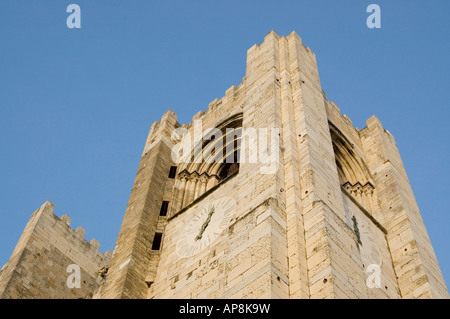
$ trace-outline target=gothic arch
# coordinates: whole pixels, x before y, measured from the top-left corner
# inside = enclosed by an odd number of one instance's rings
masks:
[[[195,145],[191,151],[191,162],[183,164],[179,171],[185,170],[190,173],[195,172],[199,174],[205,173],[210,176],[217,175],[222,163],[226,162],[227,156],[231,156],[235,151],[239,152],[239,148],[240,144],[243,113],[238,113],[222,121],[213,127],[217,129],[221,132],[222,140],[215,137],[201,142],[201,152],[198,151],[200,145]],[[234,141],[229,141],[228,146],[226,138],[227,129],[234,129],[237,136]],[[212,150],[217,150],[217,153],[212,152]],[[232,142],[236,145],[231,145]]]
[[[340,183],[342,187],[368,211],[373,212],[376,208],[375,196],[374,195],[375,189],[373,179],[363,159],[357,153],[352,143],[341,133],[339,129],[330,122],[330,130],[335,157],[336,164]]]
[[[215,126],[221,136],[211,136],[211,139],[199,141],[202,144],[194,145],[191,151],[191,162],[180,165],[174,187],[173,197],[172,201],[174,205],[171,212],[176,212],[189,204],[208,190],[217,185],[234,173],[239,170],[238,158],[239,158],[243,113],[238,113],[226,119]],[[233,129],[233,135],[226,129]],[[227,134],[233,138],[227,138]]]

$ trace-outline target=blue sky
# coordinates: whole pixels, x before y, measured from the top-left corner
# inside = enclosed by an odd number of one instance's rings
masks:
[[[102,251],[113,250],[149,128],[169,107],[177,114],[179,123],[190,122],[193,114],[205,109],[212,100],[222,97],[227,88],[240,83],[245,73],[246,51],[255,43],[259,44],[270,30],[274,30],[280,35],[287,35],[295,30],[316,55],[323,89],[357,127],[364,128],[366,119],[375,114],[395,138],[426,226],[446,281],[450,282],[449,230],[450,220],[447,202],[450,174],[448,169],[449,143],[448,119],[450,114],[447,92],[450,86],[449,1],[380,1],[319,1],[191,1],[83,0],[59,1],[1,0],[0,5],[0,200],[0,266],[7,262],[31,214],[47,200],[54,202],[56,215],[70,214],[73,229],[81,225],[87,231],[86,239],[98,238]],[[81,29],[68,29],[66,8],[71,2],[81,6]],[[381,29],[368,29],[366,8],[372,2],[381,6]]]

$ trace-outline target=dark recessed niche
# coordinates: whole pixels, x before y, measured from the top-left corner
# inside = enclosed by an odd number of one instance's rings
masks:
[[[171,166],[170,169],[168,177],[172,179],[174,179],[176,176],[177,167],[175,166]]]
[[[169,202],[167,201],[163,201],[161,206],[160,213],[159,215],[162,216],[166,216],[167,214]]]
[[[152,250],[159,250],[161,245],[162,233],[155,233],[153,242],[152,246]]]

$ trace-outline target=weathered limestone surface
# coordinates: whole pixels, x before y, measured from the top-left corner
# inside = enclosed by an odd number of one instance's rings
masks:
[[[100,286],[102,279],[98,272],[103,267],[108,266],[111,256],[110,250],[104,253],[99,252],[100,243],[95,239],[88,242],[84,239],[85,231],[80,227],[75,230],[70,228],[70,219],[66,214],[60,218],[53,214],[54,205],[50,202],[45,202],[31,217],[10,259],[0,272],[0,299],[51,299],[91,298],[95,290]],[[68,266],[74,264],[80,266],[80,288],[68,288],[67,279],[74,271],[67,271]]]
[[[166,185],[172,181],[168,177],[169,171],[172,164],[171,155],[172,144],[171,133],[177,127],[176,116],[172,111],[167,111],[160,122],[156,122],[152,125],[141,160],[125,214],[113,254],[106,281],[95,295],[94,298],[142,298],[146,296],[148,287],[145,279],[152,265],[152,247],[154,236],[157,230],[160,209],[162,202],[168,195],[165,191]]]
[[[402,298],[448,298],[448,292],[432,246],[415,199],[404,167],[393,136],[383,128],[379,120],[375,117],[371,117],[367,122],[367,126],[361,132],[361,139],[367,155],[367,163],[374,176],[377,187],[378,200],[380,211],[384,218],[384,225],[388,232],[387,237],[394,267],[398,277],[398,283]]]

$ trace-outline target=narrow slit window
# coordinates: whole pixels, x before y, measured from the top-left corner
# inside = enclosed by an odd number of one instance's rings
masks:
[[[152,246],[152,250],[159,250],[161,245],[162,233],[155,233],[153,242]]]
[[[177,167],[175,166],[171,166],[170,169],[169,174],[169,178],[173,178],[172,179],[176,177],[176,175]]]
[[[163,201],[161,207],[160,212],[160,216],[166,216],[167,214],[169,202],[167,201]]]

